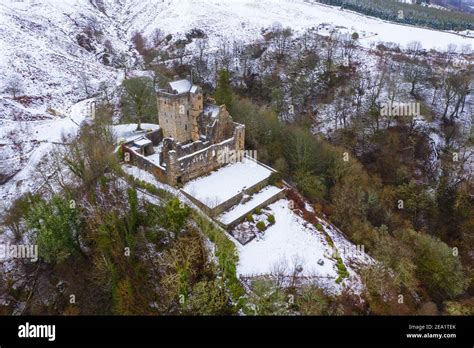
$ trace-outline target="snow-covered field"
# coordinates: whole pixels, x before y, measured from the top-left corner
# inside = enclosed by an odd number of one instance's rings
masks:
[[[157,130],[160,128],[157,124],[145,123],[141,123],[141,127],[144,131],[136,131],[137,125],[138,124],[133,123],[129,124],[125,124],[113,125],[112,130],[116,139],[117,143],[132,141],[141,137],[149,131],[152,130]]]
[[[361,289],[360,279],[352,265],[359,264],[367,264],[373,261],[363,253],[342,253],[341,250],[349,250],[351,243],[325,223],[323,227],[326,233],[331,232],[331,237],[350,275],[349,278],[338,284],[336,282],[338,275],[336,263],[333,257],[334,250],[326,240],[324,234],[291,210],[287,199],[282,199],[268,206],[276,218],[275,224],[269,227],[260,238],[255,239],[245,245],[235,242],[236,246],[239,251],[239,261],[237,272],[239,276],[250,277],[270,274],[275,275],[281,274],[287,276],[291,276],[297,267],[301,267],[298,276],[308,277],[310,281],[316,281],[332,292],[339,292],[344,284],[350,286],[352,290],[356,292]],[[317,263],[322,261],[322,265]]]
[[[289,26],[296,30],[301,30],[314,27],[324,23],[346,28],[353,32],[365,32],[374,34],[360,42],[368,47],[375,42],[393,42],[405,46],[412,41],[420,41],[425,49],[446,49],[449,43],[460,46],[473,43],[472,39],[464,38],[455,34],[401,25],[387,22],[330,6],[319,4],[310,4],[300,0],[288,1],[282,0],[169,0],[163,2],[149,0],[143,2],[138,6],[133,5],[129,2],[127,9],[133,13],[133,21],[129,21],[125,24],[129,32],[138,31],[143,32],[150,37],[155,29],[159,28],[166,32],[185,34],[189,29],[198,28],[208,33],[212,42],[216,43],[220,38],[227,39],[231,38],[246,41],[252,41],[260,37],[261,29],[272,25],[277,22],[284,26]]]
[[[63,113],[73,104],[87,97],[84,84],[93,92],[102,80],[113,84],[118,71],[102,64],[100,57],[104,50],[103,46],[96,42],[91,42],[91,50],[86,50],[78,44],[77,38],[90,23],[102,32],[102,36],[107,38],[117,50],[125,50],[129,48],[121,38],[116,26],[111,26],[110,20],[87,1],[79,0],[55,1],[7,1],[0,2],[0,92],[0,119],[8,118],[13,110],[25,107],[35,114],[52,115],[50,109]],[[38,103],[18,105],[8,103],[9,94],[3,93],[5,86],[13,76],[21,79],[22,91],[18,94],[38,98]],[[7,104],[5,109],[1,104]]]
[[[282,199],[269,206],[276,217],[276,223],[268,228],[262,237],[254,240],[244,246],[238,245],[240,253],[240,261],[237,270],[239,275],[246,276],[271,273],[282,264],[289,275],[299,263],[302,267],[302,275],[309,276],[324,276],[336,278],[337,274],[334,261],[330,257],[332,252],[322,233],[298,216],[290,209],[288,200]],[[324,265],[317,265],[318,260],[324,260]]]
[[[94,24],[112,43],[119,51],[130,49],[120,38],[116,28],[110,25],[110,20],[87,1],[76,0],[56,1],[7,1],[0,2],[0,182],[7,182],[0,186],[0,207],[6,208],[14,198],[28,191],[35,191],[45,180],[39,176],[37,168],[38,164],[49,157],[55,142],[61,142],[62,133],[73,136],[84,118],[92,112],[90,104],[87,100],[97,89],[100,82],[106,82],[113,86],[119,82],[121,73],[114,69],[103,64],[100,59],[105,47],[97,42],[91,42],[93,48],[89,51],[79,45],[77,39],[89,22]],[[19,83],[17,95],[21,97],[15,100],[7,89],[15,79]]]

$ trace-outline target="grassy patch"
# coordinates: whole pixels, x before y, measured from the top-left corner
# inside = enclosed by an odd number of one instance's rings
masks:
[[[339,283],[344,279],[349,277],[349,273],[342,260],[341,257],[337,257],[337,267],[339,276],[338,277],[336,280],[336,283]]]
[[[276,220],[275,221],[275,216],[272,214],[267,217],[268,222],[272,225],[275,224]]]
[[[335,282],[339,284],[343,279],[344,279],[349,277],[349,273],[343,262],[342,258],[339,255],[332,239],[324,230],[322,226],[318,222],[315,226],[318,230],[323,232],[326,240],[329,245],[333,250],[334,251],[333,258],[336,254],[335,258],[337,263],[338,277]]]
[[[259,221],[256,225],[256,226],[261,232],[265,230],[266,228],[266,226],[264,222],[263,221]]]
[[[253,215],[250,213],[246,216],[246,220],[251,223],[255,222],[254,221]]]

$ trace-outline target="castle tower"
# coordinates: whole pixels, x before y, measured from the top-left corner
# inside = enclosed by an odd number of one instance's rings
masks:
[[[203,98],[202,89],[196,85],[192,85],[188,79],[176,80],[169,83],[166,89],[161,89],[157,91],[158,122],[163,130],[164,137],[173,138],[176,142],[183,143],[199,140],[199,136],[198,119],[203,109]]]

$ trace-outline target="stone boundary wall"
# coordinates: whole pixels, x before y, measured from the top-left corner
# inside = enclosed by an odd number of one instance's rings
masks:
[[[240,203],[243,198],[244,194],[251,195],[259,191],[268,185],[268,178],[267,178],[240,192],[234,196],[214,207],[208,207],[205,203],[200,201],[188,193],[183,190],[179,190],[194,203],[211,217],[215,217],[219,215],[225,211]]]
[[[146,157],[139,154],[129,148],[128,148],[126,144],[122,145],[123,153],[129,153],[130,157],[130,161],[124,163],[131,163],[135,165],[139,168],[149,172],[153,174],[160,182],[167,183],[167,179],[166,168],[158,166],[154,163],[145,158]]]
[[[275,202],[280,199],[284,198],[286,194],[285,190],[281,190],[281,191],[269,198],[265,201],[253,208],[252,210],[260,209],[265,207]],[[246,217],[249,212],[245,212],[244,214],[233,221],[229,223],[226,224],[219,221],[218,222],[223,228],[228,229],[232,228],[239,224],[240,223],[245,220]]]
[[[214,217],[210,214],[212,214],[212,210],[200,201],[183,190],[180,190],[180,192],[192,202],[205,213],[210,217]]]

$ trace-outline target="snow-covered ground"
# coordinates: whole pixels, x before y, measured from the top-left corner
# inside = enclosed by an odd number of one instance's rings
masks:
[[[254,240],[244,246],[238,246],[240,250],[240,259],[237,270],[239,275],[247,276],[272,273],[274,269],[281,264],[285,266],[287,274],[291,274],[295,267],[301,264],[302,268],[302,275],[309,276],[324,276],[336,278],[337,274],[334,261],[329,257],[332,253],[328,244],[325,240],[323,234],[319,232],[312,226],[290,210],[288,200],[282,199],[269,206],[276,218],[275,224],[267,229],[262,237]],[[324,260],[324,265],[317,265],[318,260]]]
[[[301,31],[308,28],[335,28],[348,32],[356,31],[360,33],[362,45],[369,46],[378,41],[395,42],[403,46],[414,40],[420,41],[425,49],[435,48],[444,49],[450,44],[460,46],[472,44],[473,39],[449,33],[394,24],[325,5],[307,3],[301,0],[290,1],[272,0],[171,0],[164,1],[150,0],[112,0],[103,2],[82,0],[33,0],[23,1],[5,0],[0,3],[0,158],[0,183],[24,168],[33,166],[45,151],[36,149],[49,146],[35,141],[45,141],[49,130],[44,128],[63,129],[63,118],[72,105],[96,93],[101,81],[112,87],[118,85],[124,77],[123,71],[104,64],[104,55],[111,54],[112,58],[123,57],[130,64],[136,61],[137,53],[132,47],[130,39],[135,31],[142,32],[149,40],[157,29],[173,36],[173,41],[195,28],[202,29],[209,38],[209,50],[216,48],[222,40],[231,41],[253,42],[262,38],[261,29],[277,23]],[[14,100],[6,90],[10,82],[15,79],[20,80],[21,90],[17,93],[24,98]],[[5,191],[11,191],[10,187],[0,190],[6,200]],[[48,120],[52,122],[42,126],[39,120]],[[29,180],[27,175],[16,179],[22,181]],[[193,50],[194,43],[187,48]]]
[[[272,171],[252,160],[245,159],[244,161],[227,165],[206,176],[200,177],[185,184],[182,191],[184,191],[209,207],[213,208],[237,195],[241,192],[261,182],[269,177],[272,173]]]
[[[210,36],[211,46],[217,44],[221,38],[226,39],[238,39],[249,42],[254,40],[260,36],[261,29],[272,25],[277,22],[284,26],[289,26],[296,30],[303,30],[307,28],[317,27],[324,23],[346,28],[352,32],[374,33],[360,42],[367,47],[376,42],[393,42],[405,46],[412,41],[420,41],[425,49],[446,49],[449,44],[463,45],[472,44],[473,40],[450,33],[395,24],[334,7],[320,4],[310,4],[300,0],[288,1],[274,0],[170,0],[158,3],[150,0],[144,1],[138,6],[129,2],[126,9],[132,13],[134,18],[125,24],[129,32],[139,31],[150,37],[157,27],[168,33],[179,33],[183,34],[194,28],[199,28]]]
[[[247,277],[282,274],[286,276],[291,276],[297,267],[301,267],[298,276],[308,277],[310,281],[315,281],[333,292],[339,292],[343,286],[348,286],[357,293],[361,288],[360,278],[351,265],[358,263],[367,264],[373,261],[363,253],[341,253],[340,250],[351,250],[350,243],[337,231],[332,229],[325,221],[323,227],[326,233],[331,232],[331,237],[350,275],[349,278],[338,284],[336,280],[338,276],[336,262],[333,257],[334,251],[325,238],[323,231],[319,231],[312,225],[291,210],[287,199],[282,199],[268,206],[276,220],[274,225],[269,226],[261,237],[255,239],[245,245],[235,242],[237,248],[239,252],[239,261],[237,269],[238,276]],[[322,261],[322,265],[317,263]]]
[[[90,93],[95,91],[102,80],[114,84],[117,76],[116,70],[103,64],[100,57],[104,52],[104,43],[107,38],[118,52],[128,50],[128,45],[121,38],[116,25],[112,26],[110,20],[87,1],[81,0],[58,1],[54,0],[40,1],[14,1],[8,0],[0,2],[0,94],[0,119],[9,118],[12,110],[21,109],[22,105],[13,105],[8,102],[9,94],[3,93],[6,84],[15,76],[21,79],[22,91],[18,94],[41,100],[31,106],[31,102],[23,103],[23,107],[43,115],[51,115],[51,109],[63,113],[73,104],[80,100],[87,98],[86,84]],[[91,38],[91,49],[87,50],[79,45],[77,36],[82,34],[92,24],[104,39],[102,43]]]
[[[308,277],[308,281],[316,283],[334,293],[339,293],[345,286],[357,293],[362,290],[362,284],[357,271],[357,267],[370,264],[375,261],[363,252],[352,252],[355,246],[345,238],[341,232],[322,219],[319,220],[324,231],[318,231],[315,227],[291,210],[287,199],[281,199],[267,207],[275,217],[275,224],[268,227],[265,233],[244,246],[229,234],[228,238],[234,242],[239,253],[239,261],[237,269],[238,276],[249,277],[279,273],[288,276],[292,274],[296,266],[302,266],[302,271],[297,275]],[[126,173],[175,195],[183,202],[198,210],[200,209],[177,190],[170,186],[159,182],[151,173],[131,165],[122,165],[123,169]],[[349,273],[349,277],[338,284],[336,280],[338,275],[334,254],[334,250],[327,242],[324,233],[329,235],[335,246]],[[323,265],[317,264],[321,259],[324,263]]]
[[[9,206],[14,198],[29,192],[34,192],[44,184],[45,180],[38,171],[40,164],[46,162],[55,148],[55,146],[61,146],[64,142],[76,136],[78,130],[82,122],[88,118],[92,117],[92,99],[88,99],[75,104],[66,112],[67,116],[41,121],[32,121],[27,123],[28,127],[24,133],[15,134],[18,130],[16,122],[6,122],[6,125],[0,128],[0,138],[5,140],[7,133],[13,132],[16,136],[24,136],[33,144],[30,152],[23,154],[18,154],[15,149],[8,148],[2,152],[3,159],[0,163],[0,168],[18,165],[21,169],[13,177],[4,184],[0,186],[0,212]]]
[[[110,19],[88,1],[78,0],[15,1],[8,0],[0,2],[0,184],[0,207],[4,208],[10,205],[13,199],[26,192],[36,190],[45,180],[39,175],[37,167],[39,163],[48,158],[54,149],[53,143],[61,142],[62,133],[73,136],[84,118],[93,111],[87,99],[96,92],[100,81],[114,86],[121,81],[121,73],[111,67],[104,65],[102,59],[106,37],[117,51],[128,51],[129,47],[126,40],[121,39],[122,34],[115,25],[110,25]],[[83,34],[85,29],[93,23],[101,39],[91,40],[91,49],[87,50],[79,45],[77,37]],[[15,79],[19,83],[16,101],[7,89]]]

